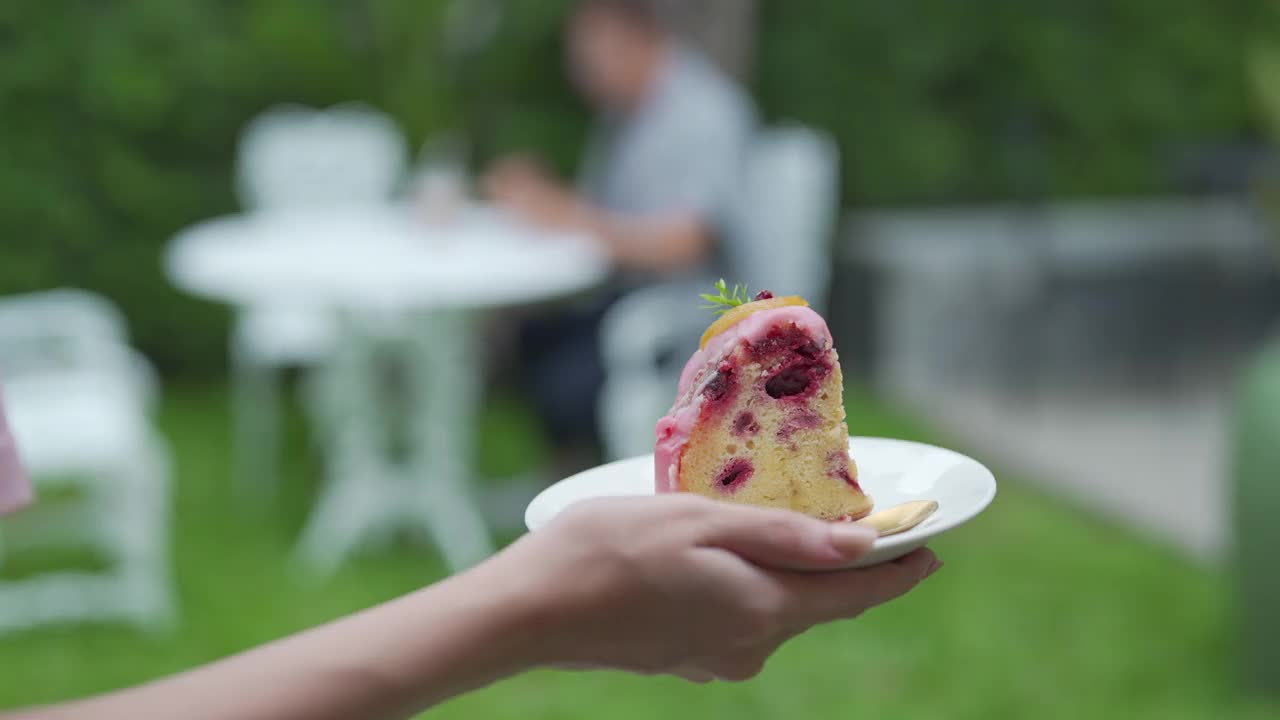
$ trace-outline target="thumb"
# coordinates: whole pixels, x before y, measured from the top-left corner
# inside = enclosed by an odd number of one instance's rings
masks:
[[[796,512],[723,503],[717,503],[703,526],[700,544],[720,548],[738,555],[754,564],[775,569],[814,570],[828,570],[842,568],[866,554],[871,548],[877,536],[873,529],[851,523],[820,520]]]

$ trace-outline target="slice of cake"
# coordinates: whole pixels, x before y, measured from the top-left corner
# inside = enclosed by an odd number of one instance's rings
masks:
[[[722,281],[720,297],[705,297],[730,309],[711,325],[681,374],[677,398],[670,412],[656,426],[655,481],[657,492],[687,491],[722,500],[790,509],[825,519],[857,519],[868,514],[873,504],[858,485],[855,465],[849,456],[840,367],[826,322],[799,297],[778,297],[764,291],[748,302],[735,291],[728,297]]]

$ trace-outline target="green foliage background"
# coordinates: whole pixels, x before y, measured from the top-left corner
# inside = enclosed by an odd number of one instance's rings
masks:
[[[481,156],[516,147],[536,147],[569,172],[587,119],[562,79],[557,30],[567,0],[506,0],[506,19],[482,56],[458,65],[444,49],[449,4],[441,0],[6,0],[0,11],[0,294],[69,284],[99,290],[120,303],[129,315],[139,344],[168,371],[206,372],[222,365],[226,312],[184,297],[167,285],[160,268],[162,246],[190,222],[236,210],[231,177],[237,133],[249,118],[277,101],[322,105],[363,100],[393,113],[415,145],[446,128],[462,128],[476,135]],[[1196,0],[899,0],[763,0],[755,90],[768,117],[814,123],[835,133],[843,150],[847,203],[882,204],[975,201],[1007,197],[1029,189],[1051,195],[1146,194],[1166,190],[1163,155],[1184,145],[1251,138],[1257,126],[1242,67],[1250,40],[1278,18],[1270,0],[1207,3]]]

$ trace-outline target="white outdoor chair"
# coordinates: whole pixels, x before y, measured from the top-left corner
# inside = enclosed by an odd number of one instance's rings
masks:
[[[734,239],[730,251],[730,262],[752,289],[769,289],[779,294],[802,295],[820,312],[824,311],[831,280],[831,245],[839,210],[839,151],[831,137],[815,129],[790,125],[765,131],[755,141],[746,166],[731,233]]]
[[[245,208],[259,212],[303,212],[335,207],[372,206],[391,202],[407,166],[407,146],[398,128],[384,113],[354,102],[319,111],[296,105],[275,105],[249,123],[243,134],[238,154],[237,191]],[[328,355],[339,337],[337,323],[332,314],[309,307],[273,305],[244,310],[236,322],[231,343],[234,388],[237,476],[243,490],[274,488],[279,426],[278,371],[283,368],[312,365]]]
[[[399,129],[387,115],[363,104],[351,103],[320,110],[297,105],[276,105],[258,116],[246,126],[239,145],[236,183],[241,202],[247,208],[264,210],[382,204],[396,191],[406,168],[407,148]]]
[[[156,394],[156,379],[146,362],[126,345],[121,315],[105,300],[81,291],[61,290],[0,299],[0,375],[7,414],[22,461],[39,493],[61,487],[79,490],[74,502],[41,505],[7,522],[3,554],[38,547],[71,545],[92,549],[105,563],[105,570],[92,572],[50,572],[13,580],[0,580],[0,632],[58,622],[121,619],[151,630],[170,626],[176,613],[169,563],[169,474],[166,447],[148,419]]]
[[[20,295],[0,296],[0,379],[65,366],[108,368],[118,372],[133,394],[149,407],[155,402],[159,382],[148,362],[128,347],[127,323],[117,307],[101,296],[79,289],[62,288]]]
[[[768,289],[780,294],[799,294],[822,311],[830,285],[830,244],[838,209],[838,152],[833,142],[821,132],[802,127],[782,127],[763,131],[754,142],[745,167],[729,234],[727,259],[734,275],[729,281],[747,283],[752,290]],[[606,315],[601,329],[601,348],[607,376],[600,399],[599,416],[607,454],[614,459],[652,452],[655,421],[669,409],[682,365],[710,318],[693,311],[699,290],[683,280],[638,291],[619,300]]]

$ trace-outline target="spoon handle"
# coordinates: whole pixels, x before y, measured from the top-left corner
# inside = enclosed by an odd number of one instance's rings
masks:
[[[876,529],[881,537],[887,536],[904,532],[918,525],[938,510],[939,504],[935,501],[910,501],[878,511],[856,522]]]

